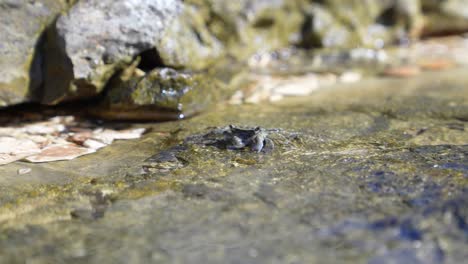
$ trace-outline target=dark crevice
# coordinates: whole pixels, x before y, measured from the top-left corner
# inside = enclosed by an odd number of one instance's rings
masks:
[[[300,48],[307,49],[319,48],[323,48],[322,42],[320,37],[314,32],[314,19],[313,15],[309,14],[304,14],[304,21],[301,28],[301,41],[296,45]]]
[[[395,25],[397,20],[397,12],[394,6],[383,11],[377,19],[377,23],[385,26],[388,27]]]
[[[194,28],[192,28],[192,32],[194,33],[196,38],[199,43],[204,44],[204,41],[201,35],[198,30],[197,30]]]
[[[139,55],[141,59],[140,64],[139,62],[138,68],[146,72],[151,71],[152,69],[165,66],[161,57],[159,53],[156,49],[157,48],[153,48],[148,50],[144,51]]]
[[[262,28],[266,29],[271,27],[275,24],[275,20],[272,18],[262,18],[260,19],[259,19],[253,23],[253,27],[256,28]]]
[[[45,46],[47,41],[46,36],[47,28],[41,34],[34,48],[32,59],[31,66],[29,70],[29,83],[27,99],[34,102],[39,101],[42,99],[45,81],[46,76],[46,72],[44,71],[45,67]]]

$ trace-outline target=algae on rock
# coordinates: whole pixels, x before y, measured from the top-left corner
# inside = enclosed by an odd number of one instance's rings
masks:
[[[220,81],[209,77],[209,75],[199,73],[178,71],[171,68],[157,68],[145,73],[136,67],[140,60],[136,60],[133,64],[111,82],[108,90],[101,104],[94,108],[92,112],[94,115],[110,119],[166,120],[177,119],[190,116],[203,110],[216,101],[222,88]]]
[[[164,31],[163,36],[155,48],[159,55],[163,64],[167,66],[178,68],[201,69],[205,68],[214,63],[225,53],[225,48],[222,42],[215,37],[208,29],[205,24],[206,22],[200,13],[200,10],[194,6],[187,4],[183,6],[183,12],[167,26],[169,27]]]
[[[294,44],[300,39],[300,30],[303,23],[303,15],[301,9],[300,1],[270,0],[253,1],[253,0],[232,1],[212,0],[207,0],[203,2],[209,9],[208,29],[219,39],[226,43],[229,53],[240,59],[245,59],[255,52],[260,51],[267,51],[276,49]]]
[[[419,0],[412,0],[408,1],[402,0],[373,1],[363,0],[340,1],[338,0],[326,0],[324,1],[314,1],[305,8],[306,21],[303,28],[301,46],[308,48],[314,47],[337,48],[354,48],[363,46],[377,48],[381,48],[385,45],[391,44],[405,38],[417,38],[423,24],[423,19]]]

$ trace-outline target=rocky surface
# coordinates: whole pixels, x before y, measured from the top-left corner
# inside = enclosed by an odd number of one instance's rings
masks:
[[[38,100],[40,86],[43,80],[42,68],[43,58],[40,49],[43,38],[43,32],[50,23],[53,22],[56,16],[67,7],[66,1],[48,0],[41,1],[11,0],[2,0],[0,3],[0,34],[1,38],[0,49],[0,107],[34,100]]]
[[[122,69],[133,60],[135,56],[144,51],[154,48],[157,42],[161,40],[164,30],[180,11],[182,4],[178,1],[127,1],[123,0],[115,1],[80,1],[71,8],[69,12],[58,19],[55,27],[49,34],[48,39],[46,72],[47,76],[45,86],[54,88],[45,90],[42,102],[52,104],[65,99],[80,97],[91,97],[102,91],[106,83],[117,71]]]
[[[161,40],[157,45],[157,51],[162,63],[167,66],[179,68],[198,69],[203,69],[213,64],[226,54],[225,46],[222,41],[215,36],[206,25],[208,21],[202,14],[200,8],[194,5],[185,4],[182,11],[179,16],[170,23],[165,31]]]
[[[230,106],[183,121],[143,125],[153,130],[139,140],[119,142],[97,152],[68,162],[33,164],[18,162],[3,166],[0,182],[0,258],[7,263],[21,263],[32,261],[39,263],[61,262],[80,263],[187,263],[367,263],[462,263],[466,260],[468,209],[467,131],[468,109],[466,69],[437,73],[424,73],[411,80],[368,80],[358,84],[337,86],[316,92],[313,96],[284,100],[276,104]],[[254,152],[247,149],[225,148],[207,144],[197,144],[207,133],[231,124],[249,128],[259,126],[269,130],[269,136],[277,146],[270,152]]]
[[[423,26],[423,19],[422,12],[419,0],[401,1],[402,0],[384,1],[375,1],[371,2],[363,0],[342,1],[330,0],[324,1],[316,1],[308,6],[306,10],[306,20],[303,29],[301,45],[309,48],[313,47],[336,48],[353,48],[358,47],[381,48],[385,45],[406,41],[410,38],[417,38]]]
[[[272,51],[292,45],[298,47],[337,54],[345,54],[352,48],[363,47],[377,50],[390,45],[407,42],[423,36],[465,31],[468,27],[463,1],[412,1],[393,0],[374,2],[355,0],[346,2],[331,0],[322,1],[248,0],[236,1],[212,0],[130,1],[126,0],[110,1],[83,0],[79,1],[14,1],[2,0],[0,4],[0,10],[3,23],[0,29],[5,40],[0,47],[1,54],[0,85],[0,106],[6,106],[24,102],[40,101],[45,104],[55,104],[66,101],[100,96],[106,88],[113,88],[110,80],[140,57],[142,63],[137,67],[146,72],[158,67],[169,67],[177,70],[206,71],[228,60],[244,63],[253,53]],[[60,13],[58,20],[53,19]]]
[[[94,101],[96,108],[78,104],[69,109],[80,113],[95,110],[94,115],[111,119],[175,119],[198,112],[235,89],[246,88],[242,71],[247,69],[264,78],[263,85],[280,95],[303,95],[271,104],[242,105],[223,105],[195,117],[177,122],[133,124],[89,120],[90,124],[127,131],[142,127],[151,132],[136,140],[121,141],[74,160],[34,164],[18,161],[2,166],[0,176],[0,263],[238,263],[466,263],[468,240],[468,95],[466,67],[440,72],[436,69],[451,69],[450,65],[466,66],[465,44],[448,46],[426,43],[414,53],[398,50],[399,58],[416,64],[417,74],[409,67],[389,68],[384,72],[409,79],[368,79],[355,84],[345,84],[357,78],[347,68],[381,70],[381,46],[392,41],[405,41],[421,34],[437,34],[448,29],[464,30],[462,1],[379,1],[364,7],[370,1],[294,1],[150,0],[114,1],[81,0],[49,27],[45,52],[31,48],[40,45],[40,33],[66,4],[58,1],[0,1],[0,33],[8,39],[0,44],[0,77],[22,76],[20,87],[0,82],[0,106],[39,99],[48,104],[104,93]],[[9,116],[0,115],[0,120],[41,119],[40,111],[25,107],[8,109]],[[312,72],[331,72],[343,80],[318,91],[321,83]],[[452,14],[458,27],[429,24],[434,13]],[[309,48],[323,47],[340,48],[312,53],[290,49],[268,52],[292,43]],[[249,68],[240,62],[257,50],[264,51],[249,61]],[[7,18],[26,14],[32,18],[15,22]],[[41,83],[45,79],[44,93],[36,92]],[[22,145],[20,150],[35,151],[28,145]],[[82,137],[68,138],[79,144]],[[355,45],[371,48],[347,49]],[[447,53],[447,46],[459,51]],[[77,132],[64,127],[63,133]],[[25,31],[11,32],[17,26]],[[5,141],[10,148],[16,141]]]
[[[288,11],[286,1],[245,1],[233,4],[223,1],[184,3],[179,1],[161,2],[142,1],[138,2],[118,1],[83,1],[78,3],[65,15],[58,19],[55,30],[49,32],[46,87],[56,87],[52,89],[46,89],[43,99],[43,103],[54,103],[78,97],[90,97],[99,93],[115,73],[124,68],[138,55],[142,54],[143,66],[150,69],[159,66],[201,70],[214,63],[226,54],[230,54],[239,59],[244,59],[255,51],[261,49],[267,50],[282,47],[293,43],[292,35],[297,35],[302,21],[298,8]],[[287,19],[289,23],[280,23]],[[289,12],[294,20],[289,19]],[[139,23],[132,23],[133,19]]]

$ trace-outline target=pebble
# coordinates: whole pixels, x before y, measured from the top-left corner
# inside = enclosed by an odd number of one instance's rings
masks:
[[[339,77],[339,81],[342,83],[352,83],[360,81],[362,79],[362,75],[360,73],[356,72],[348,71],[350,72],[345,72]]]
[[[279,94],[285,96],[302,96],[307,95],[319,88],[319,83],[316,74],[310,74],[304,76],[291,78],[281,83],[276,87],[274,89],[274,93]]]
[[[30,168],[20,168],[17,173],[20,175],[26,174],[31,172],[33,170]]]

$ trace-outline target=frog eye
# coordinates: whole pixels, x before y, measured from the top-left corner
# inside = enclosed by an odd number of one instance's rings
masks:
[[[262,129],[258,126],[253,130],[256,131],[260,131]]]

